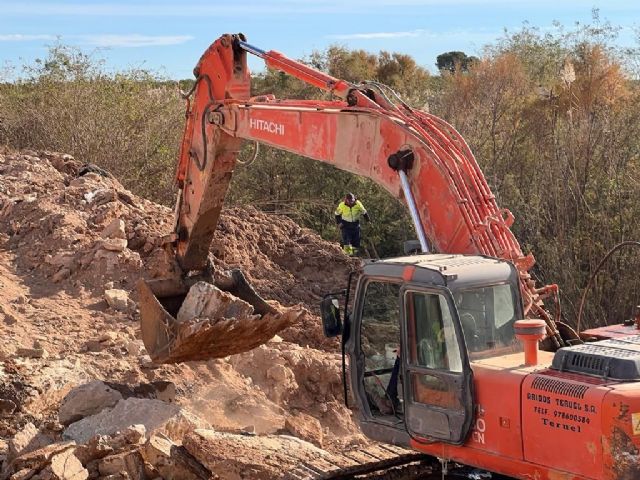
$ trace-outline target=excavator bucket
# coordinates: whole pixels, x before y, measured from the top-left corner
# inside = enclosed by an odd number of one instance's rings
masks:
[[[218,292],[218,288],[224,292],[224,299],[233,301],[245,307],[227,307],[225,312],[211,316],[199,316],[178,320],[179,314],[192,286],[163,280],[148,282],[142,279],[137,283],[138,301],[140,310],[142,339],[146,349],[154,363],[164,364],[220,358],[250,350],[268,341],[276,334],[296,321],[305,311],[300,308],[276,307],[263,300],[253,289],[239,270],[235,270],[230,277],[214,286],[200,282],[200,290]],[[195,304],[200,305],[207,302],[207,298],[198,298]],[[252,307],[247,307],[245,302]]]

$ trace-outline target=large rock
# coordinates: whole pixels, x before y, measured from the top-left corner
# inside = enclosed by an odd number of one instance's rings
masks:
[[[39,432],[37,428],[31,423],[27,423],[22,430],[15,435],[8,443],[8,447],[6,457],[6,463],[10,463],[16,458],[27,453],[37,450],[53,443],[53,441],[50,437]]]
[[[58,413],[59,422],[66,426],[81,419],[98,413],[106,408],[110,408],[116,405],[123,397],[118,391],[111,388],[101,381],[96,380],[79,386],[70,391],[63,400]]]
[[[13,414],[17,408],[17,406],[15,402],[11,400],[7,399],[0,398],[0,417],[4,417],[9,416]],[[0,353],[0,361],[3,361],[2,356]]]
[[[287,430],[293,435],[301,439],[312,443],[319,447],[322,447],[323,441],[323,434],[322,427],[319,421],[315,418],[303,413],[296,413],[286,418],[285,423],[285,429]]]
[[[183,441],[183,446],[198,460],[221,480],[235,480],[249,477],[253,480],[264,480],[276,478],[282,478],[283,473],[292,470],[301,463],[309,463],[328,456],[327,452],[318,448],[311,444],[293,437],[271,435],[267,436],[248,436],[198,429],[187,435]]]
[[[114,238],[105,238],[100,243],[100,247],[106,250],[116,252],[120,252],[126,249],[128,243],[126,239]]]
[[[23,470],[33,470],[37,471],[47,466],[55,455],[68,451],[73,452],[75,448],[75,442],[64,442],[62,443],[54,443],[30,452],[22,454],[9,463],[7,468],[3,470],[3,473],[19,472]]]
[[[39,477],[48,480],[86,480],[89,475],[88,471],[85,469],[79,460],[74,454],[73,449],[68,449],[51,456],[49,464],[39,473]]]
[[[75,453],[83,465],[95,464],[97,470],[99,466],[99,460],[125,450],[130,451],[136,449],[145,443],[146,439],[146,428],[142,425],[133,425],[118,433],[113,436],[101,435],[94,436],[85,444],[76,446]]]
[[[41,348],[33,348],[21,347],[16,350],[16,356],[30,358],[44,358],[48,357],[48,353],[45,349]]]
[[[129,307],[129,297],[127,292],[123,290],[119,289],[106,289],[104,295],[106,300],[109,305],[113,308],[120,311],[127,311]]]
[[[253,315],[253,307],[248,303],[230,294],[219,289],[214,285],[204,282],[198,282],[191,287],[177,315],[177,321],[182,322],[197,318],[244,318]]]
[[[176,445],[168,439],[154,434],[148,441],[142,451],[142,455],[145,461],[153,466],[164,480],[208,480],[211,476],[211,472],[207,469],[184,448]]]
[[[102,435],[93,436],[86,444],[76,446],[75,454],[84,466],[91,462],[96,461],[109,455],[113,454],[115,450],[111,444],[111,437]]]
[[[164,381],[154,381],[150,383],[143,383],[134,386],[126,384],[112,383],[107,383],[110,387],[120,392],[123,398],[135,397],[140,398],[157,399],[169,403],[175,403],[176,393],[176,388],[174,382]]]
[[[98,467],[99,474],[103,476],[114,475],[120,473],[127,473],[128,477],[133,480],[145,480],[144,461],[139,451],[125,451],[112,456],[108,456],[100,460]]]
[[[121,219],[115,219],[107,225],[101,233],[101,238],[108,238],[127,239],[125,228],[125,222]]]
[[[118,402],[114,408],[105,410],[93,416],[85,418],[69,425],[63,433],[63,438],[76,441],[83,444],[96,435],[112,435],[133,425],[139,424],[143,425],[149,435],[157,431],[166,434],[169,438],[179,440],[188,432],[197,428],[202,428],[208,426],[205,422],[176,405],[153,399],[129,398]]]

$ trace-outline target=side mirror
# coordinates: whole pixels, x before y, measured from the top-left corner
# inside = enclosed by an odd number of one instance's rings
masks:
[[[324,335],[327,337],[334,337],[343,333],[343,325],[340,314],[340,310],[338,298],[332,295],[328,295],[323,298],[320,304],[321,315],[322,319]]]
[[[403,246],[404,254],[407,255],[421,253],[422,251],[421,245],[419,240],[409,240],[404,242]]]

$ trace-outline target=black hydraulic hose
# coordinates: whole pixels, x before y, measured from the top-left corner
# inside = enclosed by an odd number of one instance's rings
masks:
[[[200,81],[203,80],[207,83],[207,91],[209,99],[209,103],[206,106],[203,112],[201,122],[201,133],[203,140],[203,146],[204,150],[203,155],[204,157],[201,163],[198,158],[195,158],[195,164],[199,171],[203,171],[206,166],[208,158],[206,130],[206,125],[207,115],[211,106],[215,104],[212,92],[212,86],[210,77],[205,74],[203,75],[198,75],[193,85],[189,91],[185,93],[181,92],[182,98],[187,99],[192,95]]]
[[[349,305],[351,286],[353,277],[355,273],[352,269],[349,274],[348,279],[348,283],[345,296],[345,311],[344,315],[343,332],[341,339],[341,361],[343,385],[343,389],[345,405],[349,409],[348,398],[348,392],[346,372],[346,343],[349,339],[350,335],[351,323],[348,309]]]
[[[583,292],[580,304],[579,309],[576,326],[576,330],[579,335],[580,331],[580,327],[583,309],[586,295],[590,288],[595,277],[601,268],[611,255],[621,248],[625,246],[629,246],[634,245],[640,247],[640,241],[624,241],[614,246],[612,249],[610,249],[600,262],[591,276]]]
[[[345,358],[346,352],[346,343],[344,339],[344,334],[341,339],[341,365],[342,369],[343,389],[344,398],[345,406],[349,409],[348,394],[348,390],[346,376],[346,362]],[[345,326],[348,321],[345,311]]]

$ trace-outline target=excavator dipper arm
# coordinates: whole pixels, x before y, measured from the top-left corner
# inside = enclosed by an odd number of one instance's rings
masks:
[[[412,205],[412,217],[425,251],[427,241],[435,251],[450,253],[483,254],[513,261],[520,271],[522,292],[527,315],[547,321],[547,332],[557,348],[562,343],[553,319],[543,307],[540,295],[555,286],[537,289],[528,272],[535,262],[531,255],[524,256],[510,228],[514,218],[509,211],[500,209],[469,147],[453,127],[438,117],[413,109],[400,100],[388,87],[375,83],[356,86],[313,69],[273,51],[265,52],[247,44],[243,35],[224,35],[209,47],[194,70],[196,81],[193,98],[187,98],[186,126],[177,172],[177,181],[181,191],[176,214],[176,258],[183,272],[200,271],[206,267],[209,248],[242,142],[252,140],[330,164],[340,169],[370,178],[382,186],[395,197]],[[260,56],[268,66],[281,70],[319,88],[332,92],[338,99],[334,101],[280,100],[271,95],[250,97],[250,76],[246,61],[247,52]]]

